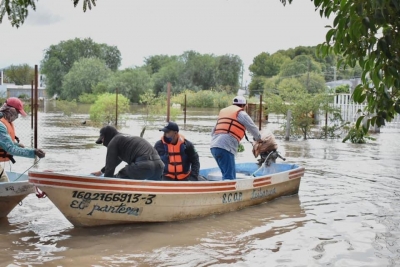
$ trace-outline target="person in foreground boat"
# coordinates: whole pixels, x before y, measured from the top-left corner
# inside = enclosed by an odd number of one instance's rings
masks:
[[[198,181],[200,166],[199,156],[193,144],[182,135],[179,132],[179,126],[174,122],[169,122],[164,128],[158,130],[164,132],[164,133],[160,140],[157,141],[154,146],[161,158],[165,166],[162,180],[167,181]]]
[[[225,108],[220,111],[217,122],[213,129],[211,134],[212,136],[210,147],[211,152],[217,163],[221,171],[223,180],[236,180],[235,158],[241,139],[246,136],[245,131],[248,130],[253,137],[254,140],[258,142],[262,142],[260,133],[250,116],[246,113],[244,109],[247,103],[245,98],[242,96],[236,96],[233,100],[232,105]]]
[[[20,113],[23,117],[27,115],[23,108],[23,103],[19,98],[13,97],[9,97],[6,101],[0,108],[0,160],[3,164],[0,165],[0,182],[9,182],[9,179],[5,171],[5,163],[10,161],[15,164],[15,160],[13,156],[20,156],[30,158],[35,158],[36,155],[40,158],[45,157],[45,153],[43,150],[34,148],[25,148],[24,145],[19,143],[18,137],[16,137],[14,123],[13,123],[18,117]]]
[[[100,129],[100,136],[96,142],[98,144],[102,144],[107,147],[106,164],[100,171],[93,172],[92,174],[98,176],[102,175],[104,172],[104,177],[110,177],[127,179],[146,180],[161,180],[164,167],[164,164],[154,147],[146,140],[138,136],[133,136],[120,133],[117,129],[112,126],[106,126]],[[116,167],[123,161],[128,164],[116,174],[114,174]]]

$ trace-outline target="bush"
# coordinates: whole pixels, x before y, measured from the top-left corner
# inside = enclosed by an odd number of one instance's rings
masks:
[[[97,99],[94,104],[90,108],[90,118],[93,122],[102,123],[108,123],[115,122],[116,113],[115,115],[116,109],[116,98],[115,94],[107,93],[99,95]],[[129,99],[122,95],[118,93],[118,118],[121,116],[119,115],[129,112]]]

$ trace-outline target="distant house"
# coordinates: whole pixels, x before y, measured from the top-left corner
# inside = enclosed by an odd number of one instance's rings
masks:
[[[0,97],[6,98],[11,97],[15,97],[26,96],[27,98],[31,98],[31,90],[32,86],[30,85],[17,85],[9,83],[4,83],[4,74],[3,70],[0,70]],[[39,78],[38,95],[39,99],[43,99],[46,98],[45,87],[45,76],[41,74],[40,73]]]
[[[26,96],[27,98],[31,98],[32,97],[31,93],[32,93],[31,85],[20,85],[10,84],[6,84],[6,96],[7,98],[11,97],[15,97]],[[44,87],[38,87],[38,97],[39,99],[43,99],[46,98],[46,92]]]

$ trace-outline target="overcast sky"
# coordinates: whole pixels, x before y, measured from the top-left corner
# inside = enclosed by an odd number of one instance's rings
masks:
[[[245,69],[244,83],[249,84],[248,68],[254,57],[263,52],[273,53],[281,49],[295,48],[297,46],[313,46],[323,42],[329,21],[321,18],[310,0],[298,0],[285,7],[277,0],[98,0],[96,7],[84,13],[81,2],[75,9],[71,0],[38,0],[36,11],[31,11],[25,23],[19,28],[12,27],[6,17],[0,25],[0,52],[0,69],[8,66],[21,64],[40,65],[45,50],[51,45],[74,38],[91,38],[96,42],[119,47],[122,58],[121,69],[142,65],[145,57],[162,54],[173,55],[181,55],[184,51],[193,50],[203,54],[223,55],[228,54],[238,55],[243,61]]]

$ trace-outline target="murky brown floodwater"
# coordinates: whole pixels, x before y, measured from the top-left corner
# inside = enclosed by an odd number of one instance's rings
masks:
[[[363,145],[320,140],[292,141],[287,142],[278,139],[279,149],[289,162],[298,163],[306,168],[306,173],[301,183],[299,194],[235,212],[182,222],[116,226],[86,229],[74,228],[48,199],[37,199],[35,195],[30,195],[4,220],[0,221],[0,266],[226,266],[400,266],[400,163],[400,151],[399,129],[382,129],[381,133],[376,135],[377,141]],[[67,117],[50,112],[40,114],[40,146],[47,150],[46,158],[33,168],[84,174],[100,169],[104,165],[105,148],[94,144],[99,129],[79,124],[88,117],[81,115]],[[215,111],[203,111],[191,112],[185,129],[180,130],[187,138],[195,143],[201,158],[202,167],[216,166],[208,147],[210,131],[215,119]],[[130,116],[121,131],[139,136],[142,122],[138,116]],[[145,137],[153,144],[160,136],[158,129],[164,123],[159,121],[146,130]],[[22,172],[32,166],[33,160],[18,158],[12,170]],[[248,161],[253,158],[250,144],[244,142],[246,150],[238,156],[237,161]],[[17,132],[21,131],[22,125],[31,123],[29,119],[19,119]],[[278,125],[270,123],[265,128],[276,129]],[[183,126],[183,120],[179,117],[178,123]]]

